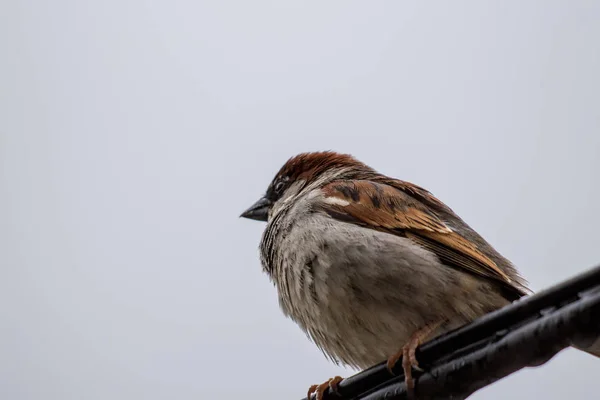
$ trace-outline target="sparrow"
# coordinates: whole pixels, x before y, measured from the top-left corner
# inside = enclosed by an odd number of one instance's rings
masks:
[[[408,392],[413,393],[414,385],[411,368],[420,368],[414,353],[418,346],[431,338],[459,327],[531,293],[525,280],[511,263],[446,205],[423,188],[411,183],[383,175],[350,155],[327,151],[304,153],[292,157],[283,165],[267,188],[265,195],[243,213],[241,217],[267,222],[260,244],[260,258],[263,269],[276,287],[280,306],[284,314],[295,322],[332,362],[363,370],[385,359],[390,372],[401,357]],[[329,386],[334,392],[342,377],[335,377],[319,385],[312,385],[307,394],[309,400],[314,392],[320,400]]]

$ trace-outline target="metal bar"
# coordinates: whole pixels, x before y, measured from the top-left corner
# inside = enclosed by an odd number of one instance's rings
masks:
[[[600,270],[599,266],[546,290],[520,300],[502,309],[490,313],[463,327],[434,339],[417,349],[417,358],[427,372],[417,379],[417,394],[424,398],[447,398],[450,394],[457,399],[466,398],[476,390],[526,366],[543,364],[563,348],[573,345],[585,346],[600,336]],[[392,377],[383,362],[344,380],[339,385],[338,394],[326,396],[333,399],[348,400],[402,399],[406,397],[401,369]]]

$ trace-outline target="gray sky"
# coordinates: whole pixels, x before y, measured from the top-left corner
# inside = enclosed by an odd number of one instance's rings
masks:
[[[278,309],[275,290],[260,269],[257,249],[263,224],[237,219],[240,212],[260,195],[284,160],[301,151],[327,149],[349,152],[384,173],[423,185],[443,200],[518,266],[536,291],[598,264],[600,140],[600,1],[377,2],[177,1],[5,1],[0,4],[0,399],[185,399],[220,398],[300,399],[310,384],[353,372],[333,366]],[[599,389],[600,359],[568,349],[541,368],[523,370],[477,393],[472,399],[545,398],[587,399]]]

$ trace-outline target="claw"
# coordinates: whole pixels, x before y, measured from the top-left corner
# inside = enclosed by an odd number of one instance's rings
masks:
[[[325,382],[318,385],[313,385],[308,389],[307,396],[307,400],[310,400],[312,395],[316,394],[315,400],[323,400],[324,392],[329,388],[332,392],[336,393],[338,385],[343,379],[339,376],[335,376],[334,378],[331,378]]]
[[[400,351],[390,357],[387,361],[386,366],[390,373],[394,375],[393,370],[396,363],[402,358],[402,365],[405,378],[405,382],[407,389],[408,398],[414,398],[414,392],[415,382],[413,378],[412,369],[422,372],[423,370],[419,365],[415,355],[417,347],[435,331],[440,326],[442,322],[438,322],[436,323],[430,324],[421,329],[416,331],[409,339],[408,343],[405,344]]]

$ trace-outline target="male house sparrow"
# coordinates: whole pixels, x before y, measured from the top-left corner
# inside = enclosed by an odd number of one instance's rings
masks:
[[[268,222],[260,245],[261,265],[277,288],[280,305],[284,313],[296,322],[331,360],[363,370],[387,358],[389,369],[402,357],[407,386],[410,392],[414,386],[410,367],[418,367],[414,349],[426,340],[467,323],[487,313],[504,306],[529,292],[525,281],[508,260],[501,255],[447,206],[423,188],[381,174],[349,155],[332,152],[316,152],[297,155],[286,162],[270,184],[265,195],[240,216]],[[336,377],[323,384],[310,386],[308,399],[314,391],[320,400],[328,386],[334,388],[342,378]]]

